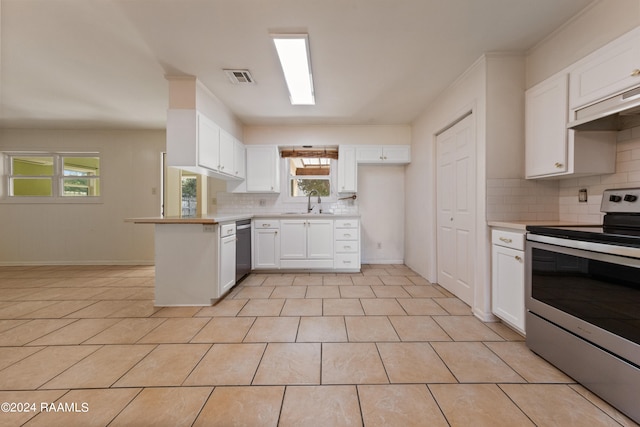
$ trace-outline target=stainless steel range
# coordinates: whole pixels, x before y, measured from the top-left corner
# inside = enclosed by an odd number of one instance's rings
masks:
[[[527,311],[526,318],[527,345],[532,350],[556,366],[634,420],[640,423],[640,277],[640,188],[605,190],[600,210],[605,213],[602,227],[552,227],[528,226],[526,251],[527,275],[525,294]]]

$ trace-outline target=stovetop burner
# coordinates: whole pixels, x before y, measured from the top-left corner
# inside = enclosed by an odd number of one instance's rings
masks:
[[[640,188],[631,188],[627,189],[609,189],[604,191],[600,211],[605,213],[602,226],[527,226],[527,231],[534,234],[583,241],[633,247],[640,247]]]

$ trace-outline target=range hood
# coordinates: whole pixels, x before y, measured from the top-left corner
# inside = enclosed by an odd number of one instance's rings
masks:
[[[572,121],[568,123],[567,128],[577,130],[595,131],[600,130],[622,130],[640,126],[640,87],[639,87],[609,98],[608,98],[575,111]]]

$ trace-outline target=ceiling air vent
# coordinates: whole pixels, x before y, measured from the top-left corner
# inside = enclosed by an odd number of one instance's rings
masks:
[[[250,84],[256,84],[253,78],[248,69],[224,69],[225,73],[229,79],[233,84],[241,84],[245,85]]]

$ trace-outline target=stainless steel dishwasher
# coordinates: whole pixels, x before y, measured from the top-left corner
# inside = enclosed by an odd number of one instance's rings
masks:
[[[237,240],[236,249],[236,283],[237,283],[250,273],[251,267],[251,222],[250,218],[245,220],[240,220],[236,222],[236,236]]]

